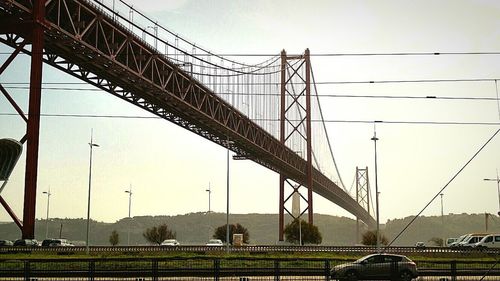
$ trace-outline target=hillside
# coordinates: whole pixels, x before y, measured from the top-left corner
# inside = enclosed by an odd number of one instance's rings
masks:
[[[111,232],[116,229],[120,236],[121,245],[127,245],[127,231],[130,225],[130,237],[131,245],[142,245],[147,244],[142,234],[146,228],[163,223],[168,224],[177,234],[177,239],[183,244],[202,244],[206,242],[213,232],[214,228],[225,224],[226,216],[222,213],[191,213],[186,215],[170,216],[146,216],[134,217],[130,220],[125,218],[113,223],[91,221],[91,245],[109,245],[108,239]],[[485,232],[485,214],[451,214],[444,217],[444,232],[441,223],[441,216],[420,217],[393,245],[414,245],[416,241],[427,241],[434,237],[456,237],[464,233]],[[235,214],[230,216],[230,223],[240,223],[250,231],[250,244],[275,244],[278,236],[278,214]],[[314,219],[323,236],[323,245],[355,245],[356,227],[356,221],[349,218],[317,214]],[[49,223],[49,237],[58,237],[62,226],[62,236],[79,244],[85,242],[86,220],[82,219],[52,219]],[[396,236],[413,217],[389,220],[382,229],[389,240]],[[7,239],[14,240],[20,237],[20,231],[14,223],[0,223],[0,239]],[[35,232],[38,240],[44,240],[46,222],[42,220],[37,220]],[[500,219],[496,217],[489,217],[489,232],[500,232]]]

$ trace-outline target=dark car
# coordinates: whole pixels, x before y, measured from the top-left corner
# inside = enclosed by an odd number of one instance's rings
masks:
[[[0,247],[4,247],[13,246],[13,242],[9,240],[0,240]]]
[[[341,280],[347,280],[351,281],[358,280],[394,280],[409,281],[418,277],[418,271],[415,263],[405,256],[401,255],[385,254],[372,254],[361,258],[353,262],[335,266],[331,271],[331,275],[332,279]]]
[[[35,239],[19,239],[14,242],[13,246],[28,247],[37,247],[38,245],[38,241]]]

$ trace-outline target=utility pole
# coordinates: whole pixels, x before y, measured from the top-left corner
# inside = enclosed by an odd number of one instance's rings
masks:
[[[49,218],[50,200],[51,193],[50,190],[50,185],[48,191],[45,191],[42,193],[47,195],[47,202],[46,219],[46,232],[45,237],[47,240],[48,236],[49,222]]]
[[[129,219],[128,223],[127,240],[127,245],[130,246],[130,240],[131,216],[131,207],[132,189],[131,185],[130,183],[129,190],[126,190],[125,193],[128,193],[129,197],[128,219]]]
[[[444,235],[444,220],[443,197],[444,194],[442,193],[440,193],[441,205],[441,222],[442,224],[441,235],[443,238],[442,246],[444,247],[445,245],[446,239]]]
[[[376,136],[376,131],[374,128],[374,136],[370,139],[374,141],[374,146],[375,166],[375,183],[376,203],[376,225],[377,223],[376,230],[376,244],[377,252],[380,252],[380,231],[379,224],[380,226],[379,219],[379,202],[378,181],[378,176],[377,155],[377,141],[379,140]]]
[[[206,192],[208,192],[208,210],[207,217],[208,223],[207,228],[208,240],[210,240],[211,234],[211,219],[210,215],[211,211],[211,186],[209,181],[209,186],[207,190],[206,188]]]

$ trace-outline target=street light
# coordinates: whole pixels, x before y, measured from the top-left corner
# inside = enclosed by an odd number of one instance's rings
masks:
[[[212,212],[211,211],[211,191],[210,182],[209,185],[208,189],[206,189],[206,192],[208,192],[208,213]]]
[[[86,238],[86,252],[88,255],[90,250],[89,246],[89,242],[90,222],[90,207],[91,189],[92,169],[92,157],[93,147],[99,147],[99,145],[94,143],[93,140],[93,130],[91,130],[91,136],[89,145],[90,149],[89,173],[89,179],[88,196],[87,217]]]
[[[47,202],[46,219],[46,233],[45,237],[47,240],[48,236],[49,219],[49,215],[50,199],[51,194],[50,191],[50,185],[48,191],[41,192],[47,195]]]
[[[379,140],[376,136],[376,131],[374,131],[374,136],[370,139],[374,141],[374,145],[375,163],[375,182],[376,202],[376,244],[377,252],[381,251],[380,250],[380,242],[379,215],[379,199],[378,184],[378,180],[377,175],[378,177],[377,162],[377,141]]]
[[[130,246],[130,233],[131,215],[131,205],[132,189],[130,184],[129,190],[124,190],[126,191],[124,192],[129,194],[129,202],[128,215],[129,221],[127,235],[127,245]]]
[[[208,239],[210,239],[210,235],[211,223],[210,219],[211,207],[211,188],[210,183],[209,181],[209,186],[207,190],[206,188],[206,192],[208,192],[208,214],[207,212],[208,222],[207,231],[208,235]]]
[[[444,220],[443,203],[443,198],[444,194],[442,193],[440,193],[441,205],[441,214],[442,228],[441,235],[443,239],[442,245],[444,248],[446,240],[446,239],[444,235]]]
[[[498,169],[497,171],[497,175],[496,179],[487,178],[483,180],[486,181],[496,181],[497,183],[498,198],[499,208],[498,214],[500,217],[500,178],[498,173]]]
[[[229,254],[229,227],[229,198],[230,178],[230,145],[232,142],[228,139],[226,140],[227,150],[227,172],[226,177],[227,188],[226,217],[226,250]]]

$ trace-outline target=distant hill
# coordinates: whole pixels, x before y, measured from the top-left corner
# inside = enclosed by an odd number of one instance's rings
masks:
[[[178,240],[183,244],[203,244],[210,238],[213,233],[214,228],[225,224],[226,218],[224,213],[191,213],[186,215],[170,216],[138,216],[131,219],[125,218],[113,223],[91,221],[91,245],[109,245],[109,236],[113,230],[117,230],[120,237],[120,245],[127,245],[127,231],[130,226],[130,239],[131,245],[143,245],[147,243],[142,235],[145,229],[165,222],[176,232]],[[485,214],[453,214],[444,216],[444,229],[441,225],[441,216],[419,217],[393,245],[413,245],[418,241],[426,242],[435,237],[457,237],[464,233],[485,232]],[[231,214],[229,223],[240,223],[250,231],[250,244],[275,244],[278,237],[278,214]],[[323,236],[323,245],[351,245],[356,244],[356,221],[349,218],[318,214],[314,216],[315,222]],[[62,236],[78,244],[84,243],[86,230],[86,219],[51,219],[49,223],[49,237],[58,237],[61,230]],[[402,219],[389,220],[382,228],[385,235],[390,239],[395,238],[413,217],[407,217]],[[0,224],[0,239],[6,239],[15,240],[21,236],[19,229],[14,223]],[[46,224],[45,220],[37,220],[35,232],[38,240],[45,239]],[[500,233],[500,217],[489,217],[489,232]]]

